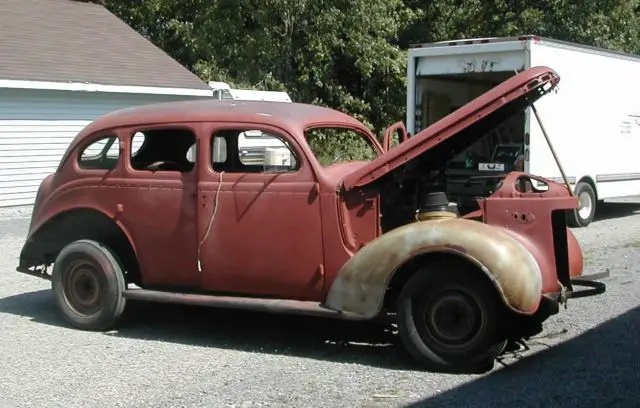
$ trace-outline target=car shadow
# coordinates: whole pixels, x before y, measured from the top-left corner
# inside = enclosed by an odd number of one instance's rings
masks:
[[[272,314],[216,308],[128,301],[124,316],[116,330],[99,335],[168,342],[188,345],[273,354],[289,355],[322,360],[366,365],[401,370],[420,370],[406,353],[397,335],[393,333],[387,325],[380,323],[342,321],[328,318]],[[59,312],[50,289],[14,295],[0,300],[0,313],[25,316],[37,323],[66,328],[70,328]]]
[[[637,406],[640,399],[640,361],[638,357],[640,346],[640,307],[637,307],[574,338],[516,362],[506,367],[433,397],[412,404],[405,407],[493,407],[577,407],[581,406],[598,407],[626,407]]]
[[[598,204],[593,222],[605,221],[605,220],[625,217],[633,214],[640,213],[640,202],[603,202]]]

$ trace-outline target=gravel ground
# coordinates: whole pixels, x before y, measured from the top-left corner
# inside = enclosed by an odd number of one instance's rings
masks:
[[[13,272],[28,222],[25,218],[5,218],[30,214],[23,211],[3,216],[0,225],[0,407],[219,407],[373,407],[430,406],[438,407],[489,406],[636,406],[640,393],[639,329],[640,323],[640,284],[636,276],[640,255],[640,199],[632,203],[607,203],[599,219],[588,228],[576,231],[587,255],[587,274],[609,268],[608,292],[600,297],[574,300],[561,314],[549,320],[540,338],[528,342],[531,351],[508,356],[489,373],[482,375],[441,375],[415,369],[393,336],[374,326],[308,318],[278,317],[211,309],[164,306],[152,308],[147,305],[130,303],[121,329],[108,333],[83,332],[67,328],[58,314],[47,282]]]

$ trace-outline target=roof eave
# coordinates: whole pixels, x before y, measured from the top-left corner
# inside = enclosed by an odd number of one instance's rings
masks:
[[[19,89],[51,90],[64,91],[91,92],[138,94],[192,96],[213,97],[213,89],[181,88],[157,87],[118,85],[108,85],[91,83],[73,82],[59,82],[37,81],[6,79],[0,79],[0,88]]]

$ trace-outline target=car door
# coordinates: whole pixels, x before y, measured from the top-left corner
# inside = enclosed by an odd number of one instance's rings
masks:
[[[202,163],[198,186],[198,210],[199,262],[203,275],[202,279],[204,290],[301,299],[313,299],[318,297],[323,287],[324,273],[319,187],[312,169],[299,146],[288,133],[280,129],[263,125],[236,123],[210,127],[207,133],[211,137],[206,143],[203,139],[200,149]]]
[[[189,158],[189,152],[197,139],[197,133],[192,125],[177,123],[123,129],[119,131],[126,141],[125,155],[127,159],[123,170],[127,181],[116,187],[119,193],[120,219],[127,227],[136,246],[142,273],[143,282],[147,287],[162,286],[180,287],[188,289],[198,289],[201,283],[195,256],[197,244],[196,227],[197,184],[198,170],[196,164]]]
[[[405,127],[404,123],[400,121],[395,123],[386,129],[383,140],[383,145],[384,151],[388,151],[391,148],[396,146],[392,146],[393,142],[393,137],[395,132],[398,132],[398,141],[396,145],[400,144],[406,141],[409,137]]]

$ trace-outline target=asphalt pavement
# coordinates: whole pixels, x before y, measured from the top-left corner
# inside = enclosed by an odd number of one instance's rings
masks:
[[[396,337],[379,326],[303,317],[278,316],[204,308],[129,303],[121,328],[109,333],[84,332],[69,328],[58,314],[48,282],[14,272],[28,222],[25,212],[0,218],[0,407],[403,407],[407,406],[434,407],[633,407],[640,401],[640,297],[640,200],[634,202],[605,204],[597,220],[586,229],[575,230],[586,254],[587,274],[609,268],[608,291],[601,297],[571,300],[567,309],[548,321],[542,334],[527,343],[530,350],[506,355],[489,374],[477,375],[455,375],[432,373],[417,369],[399,345]]]

